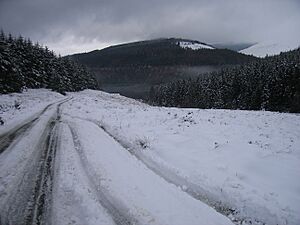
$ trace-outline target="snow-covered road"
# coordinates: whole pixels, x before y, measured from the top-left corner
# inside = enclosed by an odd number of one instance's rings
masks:
[[[48,217],[48,209],[51,205],[51,193],[54,174],[53,173],[53,160],[55,156],[58,135],[57,130],[57,124],[60,118],[60,106],[72,98],[66,98],[47,105],[38,115],[30,116],[28,121],[14,127],[10,130],[3,133],[0,138],[1,143],[0,168],[0,192],[1,224],[38,224],[42,221],[46,221]]]
[[[26,94],[17,96],[22,108],[15,110],[15,95],[0,97],[0,104],[4,109],[1,116],[6,122],[0,129],[0,224],[68,224],[89,225],[108,224],[205,225],[240,224],[283,224],[298,225],[299,219],[296,212],[299,208],[299,182],[284,178],[284,176],[296,176],[300,173],[299,164],[299,119],[298,115],[269,113],[210,110],[171,109],[148,106],[144,104],[121,96],[108,94],[97,91],[87,91],[61,96],[46,90],[31,90]],[[277,128],[284,134],[281,138],[282,144],[276,140]],[[235,151],[234,140],[244,151]],[[45,99],[34,107],[34,103],[38,98]],[[261,139],[255,140],[257,128]],[[212,139],[213,149],[206,144]],[[225,125],[230,127],[230,133],[224,130]],[[266,126],[267,122],[273,127],[270,131]],[[243,121],[244,118],[251,120],[251,124]],[[267,136],[268,146],[262,141]],[[269,150],[268,145],[279,145]],[[254,146],[260,146],[258,153]],[[252,135],[243,140],[248,133]],[[280,191],[276,186],[286,189]],[[252,166],[249,171],[244,167]],[[233,118],[239,121],[233,124]],[[255,168],[259,173],[251,172]],[[260,129],[255,126],[265,126]],[[245,132],[240,134],[239,129]],[[275,169],[280,164],[280,169]],[[277,173],[281,170],[283,174]]]
[[[111,219],[117,224],[215,224],[232,224],[227,218],[219,214],[214,210],[206,205],[194,199],[177,187],[167,182],[147,168],[146,166],[134,157],[110,136],[93,123],[72,118],[66,119],[65,136],[66,140],[72,138],[74,142],[67,146],[72,146],[67,155],[75,158],[72,164],[73,171],[83,171],[85,180],[78,178],[72,177],[68,182],[77,184],[81,190],[85,190],[85,193],[77,193],[84,196],[89,194],[94,196],[94,206],[81,205],[81,200],[75,204],[75,208],[89,208],[89,210],[97,210],[106,212]],[[82,224],[82,219],[84,219],[86,224],[100,224],[93,216],[87,216],[78,211],[78,214],[74,213],[71,216],[77,218],[77,224]],[[62,220],[65,220],[67,214],[62,207],[57,210],[65,215]],[[59,201],[63,201],[62,196],[58,196]],[[63,160],[59,160],[59,166]],[[62,190],[64,188],[60,187],[58,189]],[[69,201],[66,198],[65,203]],[[63,223],[60,220],[58,224]],[[67,204],[59,204],[63,206]]]

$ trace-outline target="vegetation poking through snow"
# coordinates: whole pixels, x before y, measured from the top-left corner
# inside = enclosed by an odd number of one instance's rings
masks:
[[[146,149],[150,147],[150,141],[147,137],[143,136],[145,137],[137,138],[136,141],[137,144],[140,148],[145,149]]]

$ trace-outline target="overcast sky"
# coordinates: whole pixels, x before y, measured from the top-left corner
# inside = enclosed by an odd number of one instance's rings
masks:
[[[227,43],[279,41],[300,41],[300,0],[166,0],[0,0],[0,27],[6,32],[29,37],[34,41],[38,41],[58,53],[63,55],[78,52],[85,52],[115,44],[132,41],[164,37],[178,37],[194,39],[209,43]]]

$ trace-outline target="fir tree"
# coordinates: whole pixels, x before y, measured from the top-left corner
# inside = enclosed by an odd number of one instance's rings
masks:
[[[21,36],[14,39],[10,33],[7,37],[2,30],[0,33],[0,93],[20,92],[25,88],[48,88],[63,93],[67,91],[79,91],[88,88],[94,89],[98,88],[97,83],[91,74],[83,67],[65,58],[58,57],[46,47],[42,47],[39,43],[33,44],[30,39],[25,39]]]

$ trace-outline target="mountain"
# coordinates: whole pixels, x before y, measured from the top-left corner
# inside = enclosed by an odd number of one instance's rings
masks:
[[[140,98],[147,98],[151,86],[168,82],[183,78],[199,76],[201,74],[218,70],[224,66],[242,64],[255,60],[255,57],[246,55],[227,49],[219,49],[213,46],[199,41],[179,38],[165,38],[135,42],[112,46],[107,48],[86,53],[72,55],[67,57],[87,66],[95,75],[96,78],[101,85],[103,90],[110,92],[117,92],[129,97]]]
[[[249,55],[253,55],[259,57],[264,57],[268,55],[270,55],[269,56],[278,54],[281,52],[283,52],[295,49],[299,47],[300,45],[300,41],[296,42],[283,42],[276,41],[272,42],[266,42],[258,43],[240,51],[240,53],[246,54]]]
[[[174,38],[169,38],[167,39],[159,39],[142,41],[118,45],[113,46],[100,50],[96,50],[91,52],[78,54],[67,56],[77,61],[90,67],[95,67],[99,68],[108,67],[141,66],[171,66],[186,65],[191,66],[214,65],[239,64],[253,60],[253,57],[246,56],[227,49],[219,49],[205,43],[193,40]]]

